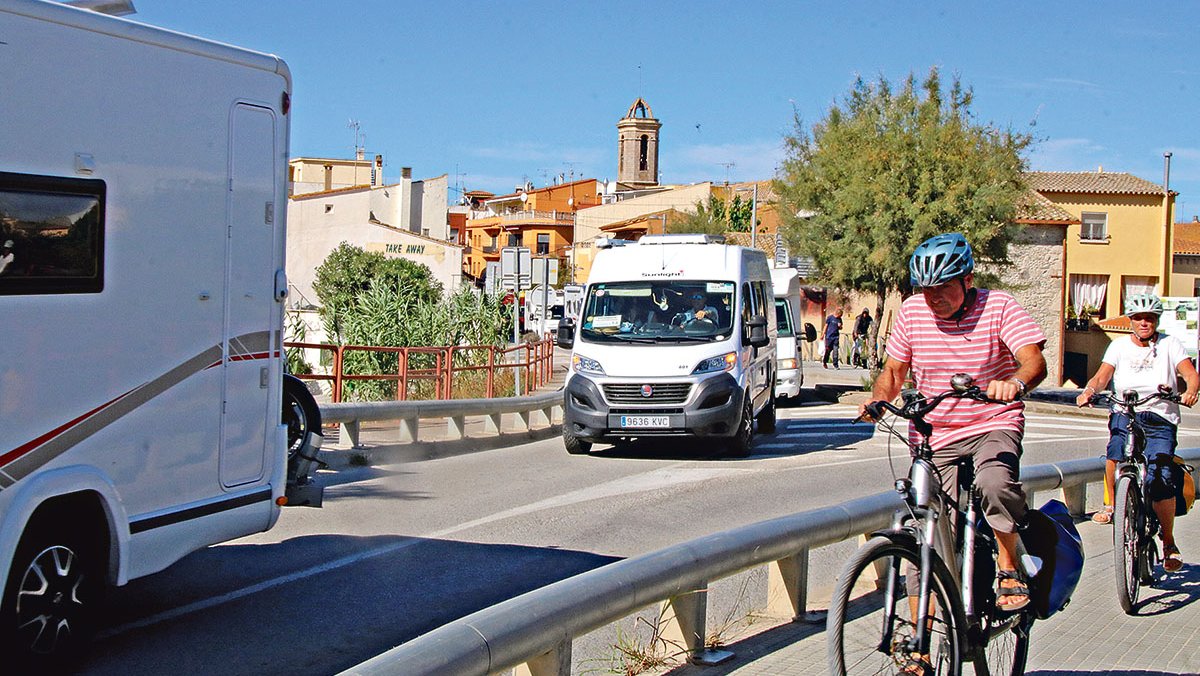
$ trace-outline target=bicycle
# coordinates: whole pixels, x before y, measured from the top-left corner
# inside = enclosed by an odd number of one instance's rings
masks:
[[[895,488],[904,498],[905,506],[896,512],[891,528],[875,533],[844,566],[829,610],[827,632],[830,673],[836,676],[858,673],[942,674],[958,676],[965,660],[974,662],[976,674],[1024,674],[1034,613],[1032,603],[1015,612],[997,608],[994,586],[997,545],[993,534],[981,516],[979,492],[975,486],[971,459],[959,461],[958,499],[942,492],[929,441],[933,427],[923,418],[947,398],[969,398],[981,401],[993,401],[963,373],[952,377],[952,389],[927,399],[913,390],[903,392],[901,407],[878,401],[867,409],[872,418],[879,421],[882,408],[911,422],[921,439],[911,444],[891,425],[883,424],[890,433],[906,441],[914,456],[907,478],[896,479]],[[916,602],[910,600],[902,575],[918,574]],[[854,598],[864,584],[873,585],[869,594]]]
[[[1119,399],[1109,392],[1095,393],[1089,400],[1088,404],[1111,403],[1121,408],[1130,421],[1123,458],[1118,464],[1115,473],[1113,509],[1114,566],[1116,571],[1117,594],[1120,605],[1126,614],[1134,615],[1141,585],[1151,586],[1156,580],[1155,570],[1161,559],[1154,537],[1159,532],[1159,521],[1153,509],[1145,506],[1152,503],[1147,479],[1148,464],[1144,454],[1146,439],[1142,425],[1136,415],[1138,408],[1156,400],[1179,402],[1181,397],[1166,385],[1160,385],[1158,391],[1140,399],[1135,390],[1126,390]]]

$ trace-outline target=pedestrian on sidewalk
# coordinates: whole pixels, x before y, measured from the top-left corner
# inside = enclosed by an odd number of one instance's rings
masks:
[[[851,365],[866,369],[868,365],[868,358],[867,341],[870,328],[873,320],[868,309],[865,307],[855,321],[853,332],[853,347],[851,357]]]
[[[824,368],[828,368],[828,363],[832,353],[833,363],[835,369],[840,369],[839,344],[839,335],[843,325],[842,319],[843,309],[837,308],[832,315],[827,316],[825,323],[824,337],[825,347],[822,363]]]

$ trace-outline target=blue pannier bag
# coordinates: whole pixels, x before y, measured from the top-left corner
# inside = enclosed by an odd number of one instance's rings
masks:
[[[1028,512],[1026,523],[1019,529],[1022,542],[1028,554],[1041,561],[1037,571],[1030,580],[1031,606],[1037,619],[1047,619],[1067,606],[1081,576],[1084,558],[1082,541],[1074,522],[1065,505],[1059,500],[1051,500],[1038,510]]]

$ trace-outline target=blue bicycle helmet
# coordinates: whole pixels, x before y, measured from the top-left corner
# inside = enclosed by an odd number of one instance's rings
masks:
[[[974,268],[974,261],[971,247],[961,233],[945,233],[933,237],[918,245],[911,258],[909,266],[911,286],[917,289],[939,285],[956,278],[960,278],[972,272]]]

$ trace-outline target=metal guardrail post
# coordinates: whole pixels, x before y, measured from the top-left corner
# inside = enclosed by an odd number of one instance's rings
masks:
[[[538,656],[526,663],[518,666],[513,669],[514,676],[571,676],[571,662],[572,650],[571,641],[567,640],[558,644],[555,648],[548,652]]]
[[[403,417],[399,419],[399,439],[401,443],[416,443],[419,439],[419,418],[407,417]]]
[[[340,432],[350,443],[353,448],[359,448],[360,424],[357,420],[340,423]]]
[[[687,649],[689,662],[704,665],[717,665],[735,656],[730,651],[706,647],[707,587],[673,597],[664,604],[663,619],[667,617],[666,606],[672,610],[674,622],[669,625],[663,636],[665,641],[680,643]]]
[[[493,398],[495,395],[495,346],[488,345],[488,366],[486,378],[486,384],[485,389],[487,398]]]
[[[772,615],[785,616],[795,621],[805,619],[807,610],[807,588],[809,565],[809,548],[804,548],[795,555],[778,560],[769,568],[767,612]]]

